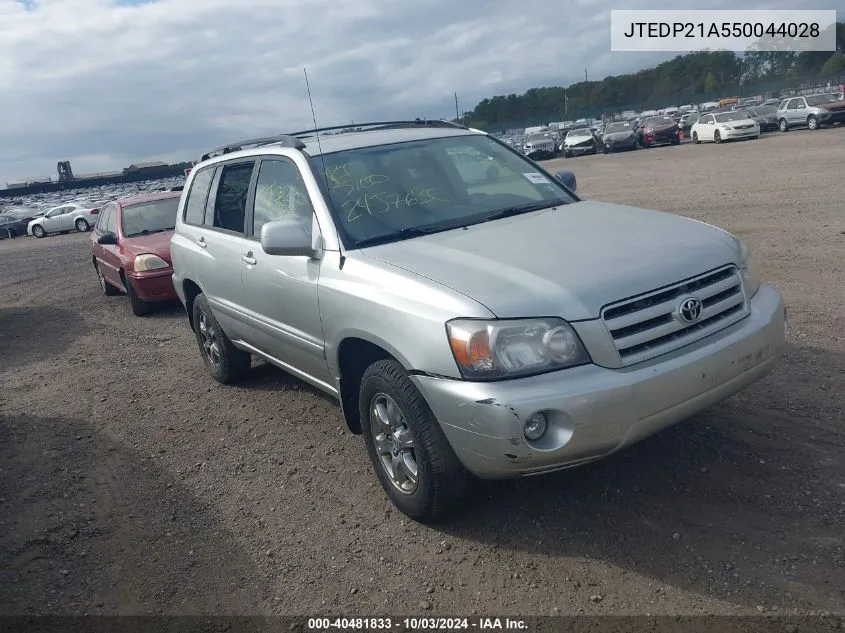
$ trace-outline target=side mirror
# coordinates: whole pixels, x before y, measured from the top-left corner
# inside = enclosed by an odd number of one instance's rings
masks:
[[[97,243],[101,245],[117,245],[117,236],[113,233],[109,232],[105,233],[98,237]]]
[[[576,179],[574,172],[567,170],[561,170],[554,173],[554,177],[562,184],[573,191],[576,191],[577,184]]]
[[[260,241],[262,248],[267,255],[292,256],[304,256],[313,257],[318,254],[313,247],[311,238],[300,223],[288,220],[278,220],[265,223],[261,228]]]

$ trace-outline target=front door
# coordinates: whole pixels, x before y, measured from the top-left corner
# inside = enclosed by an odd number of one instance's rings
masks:
[[[318,303],[318,286],[321,260],[303,256],[272,256],[263,252],[259,241],[262,226],[269,221],[282,219],[299,221],[313,239],[319,229],[306,188],[296,164],[288,158],[276,156],[261,159],[253,195],[248,210],[248,241],[243,252],[242,262],[246,312],[254,345],[278,361],[294,374],[313,383],[331,384]]]
[[[787,118],[791,126],[792,125],[798,125],[804,123],[806,118],[804,115],[805,108],[804,97],[800,98],[795,98],[791,100],[787,108]]]
[[[120,275],[121,262],[118,253],[119,245],[101,245],[94,242],[94,254],[97,260],[98,267],[106,280],[112,285],[118,288],[123,288],[123,282]],[[115,203],[110,203],[105,207],[95,228],[95,238],[105,234],[110,233],[117,237],[117,227],[118,215]]]

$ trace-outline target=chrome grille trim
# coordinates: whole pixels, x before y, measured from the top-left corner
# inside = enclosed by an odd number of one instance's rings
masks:
[[[612,339],[623,366],[631,365],[674,350],[705,337],[738,321],[750,313],[738,269],[731,265],[606,306],[601,310],[601,317]],[[693,295],[702,301],[701,317],[694,323],[688,324],[676,318],[675,313],[682,298]]]

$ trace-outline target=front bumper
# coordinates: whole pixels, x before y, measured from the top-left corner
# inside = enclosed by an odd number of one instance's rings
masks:
[[[633,149],[637,147],[637,141],[635,137],[630,137],[632,138],[622,140],[606,141],[605,145],[609,151],[615,151],[629,149]]]
[[[752,137],[759,136],[760,132],[760,127],[754,127],[752,128],[738,130],[734,129],[722,131],[723,139],[726,140],[733,140]]]
[[[565,468],[592,461],[628,446],[717,403],[768,374],[785,346],[786,317],[782,297],[774,287],[763,285],[751,300],[751,315],[729,327],[695,343],[652,360],[618,370],[589,365],[522,379],[485,383],[471,382],[420,375],[412,376],[462,463],[472,473],[483,478],[509,478]],[[523,421],[540,410],[546,414],[549,428],[538,442],[530,442],[523,437]]]
[[[175,291],[172,279],[172,269],[167,268],[157,270],[142,272],[132,272],[128,273],[129,281],[138,297],[141,301],[152,302],[176,300],[178,297]]]
[[[596,152],[596,145],[591,144],[589,145],[569,146],[565,146],[564,152],[573,155],[586,154],[590,154]]]

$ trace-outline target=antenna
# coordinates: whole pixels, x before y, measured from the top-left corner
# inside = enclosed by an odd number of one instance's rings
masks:
[[[326,194],[329,198],[326,203],[331,204],[331,191],[324,159],[324,155],[322,151],[319,132],[316,132],[316,139],[320,156],[323,175],[326,186]],[[317,122],[307,73],[307,69],[303,67],[310,107],[312,114],[312,118],[315,130],[319,130]],[[342,269],[345,262],[345,257],[342,250],[340,238],[338,234],[338,248],[340,259],[339,268]]]

